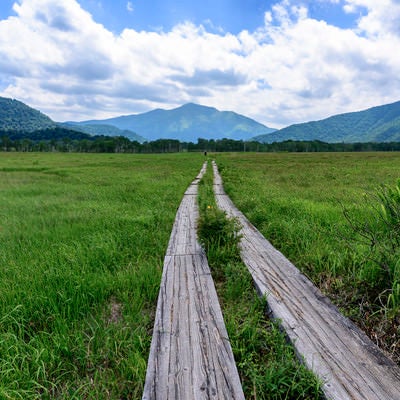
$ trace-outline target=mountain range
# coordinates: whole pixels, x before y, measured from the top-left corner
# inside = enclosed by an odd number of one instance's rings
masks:
[[[197,138],[210,139],[220,139],[225,138],[237,140],[248,140],[257,135],[263,135],[271,133],[275,130],[242,115],[229,111],[220,111],[214,108],[191,103],[189,103],[171,110],[156,109],[145,113],[123,116],[102,120],[93,120],[76,123],[79,126],[92,125],[112,125],[122,130],[129,130],[135,132],[149,141],[160,139],[177,139],[183,142],[197,142]]]
[[[296,140],[300,141],[317,140],[330,143],[382,142],[396,142],[400,141],[400,101],[397,102],[371,108],[366,110],[336,115],[322,120],[292,125],[269,134],[257,136],[252,139],[265,143],[281,142],[287,140]]]
[[[115,136],[124,136],[139,142],[152,141],[159,139],[176,139],[182,142],[197,142],[197,138],[210,139],[220,139],[225,138],[237,140],[252,140],[266,143],[281,142],[287,140],[310,141],[317,140],[329,143],[386,142],[400,142],[400,102],[374,107],[363,111],[340,114],[321,120],[292,125],[279,130],[275,130],[242,115],[228,111],[219,111],[214,108],[190,103],[171,110],[156,109],[145,113],[122,116],[101,120],[95,120],[76,122],[56,123],[44,114],[17,100],[0,97],[0,131],[5,132],[9,131],[26,133],[53,128],[60,126],[75,131],[92,135]]]

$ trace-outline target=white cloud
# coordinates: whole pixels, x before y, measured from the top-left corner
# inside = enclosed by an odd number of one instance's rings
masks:
[[[350,13],[361,13],[361,16],[358,22],[358,26],[362,32],[371,37],[376,36],[382,37],[394,35],[398,37],[400,34],[400,26],[399,22],[400,18],[400,2],[397,0],[345,0],[345,4],[344,9]]]
[[[0,22],[0,82],[7,82],[7,86],[0,88],[1,95],[20,99],[48,114],[56,120],[99,118],[143,111],[157,107],[170,108],[191,101],[245,114],[269,125],[277,127],[398,100],[400,60],[396,52],[400,45],[399,33],[394,21],[400,17],[399,2],[394,0],[344,0],[348,12],[363,12],[356,30],[342,29],[310,18],[307,8],[289,0],[278,2],[265,12],[265,24],[255,32],[244,31],[237,35],[207,31],[206,27],[185,23],[178,25],[168,32],[149,32],[126,29],[119,35],[114,34],[95,22],[90,14],[81,8],[76,0],[61,2],[54,0],[23,0],[13,6],[17,15]]]
[[[130,1],[128,1],[126,7],[126,8],[128,12],[132,12],[134,11],[134,7],[132,2]]]

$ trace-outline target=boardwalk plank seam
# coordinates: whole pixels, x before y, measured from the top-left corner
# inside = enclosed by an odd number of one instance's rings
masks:
[[[224,191],[217,165],[213,161],[214,179],[214,191],[218,206],[230,216],[237,218],[241,226],[241,240],[240,245],[241,257],[252,275],[257,289],[261,295],[266,295],[270,312],[274,318],[278,319],[295,348],[298,355],[305,363],[323,382],[323,391],[328,399],[339,400],[400,400],[400,368],[385,356],[375,344],[354,324],[340,313],[338,309],[281,253],[272,246],[235,206]]]
[[[205,171],[206,162],[200,173],[186,191],[178,209],[165,257],[148,364],[142,400],[171,399],[195,400],[200,399],[231,399],[244,400],[244,396],[211,274],[204,251],[198,242],[196,233],[198,216],[197,197],[198,184]]]

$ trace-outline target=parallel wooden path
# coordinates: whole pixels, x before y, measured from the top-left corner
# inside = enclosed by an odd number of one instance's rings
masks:
[[[267,296],[268,305],[273,316],[281,321],[281,325],[294,345],[299,356],[304,359],[306,365],[323,380],[323,391],[328,399],[341,400],[400,400],[400,368],[382,354],[369,338],[348,319],[344,317],[334,305],[288,260],[268,242],[234,205],[224,191],[221,179],[217,167],[213,162],[214,176],[214,189],[218,206],[231,216],[238,218],[242,228],[241,232],[243,236],[240,245],[242,258],[252,275],[259,293]]]
[[[152,341],[143,396],[142,400],[169,399],[196,400],[201,399],[244,399],[243,393],[214,285],[205,254],[197,240],[196,233],[198,213],[197,202],[197,185],[206,169],[206,163],[200,173],[187,190],[179,207],[165,258]]]

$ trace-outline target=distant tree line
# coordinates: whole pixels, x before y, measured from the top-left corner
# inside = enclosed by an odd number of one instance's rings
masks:
[[[140,143],[123,136],[105,136],[101,135],[93,136],[86,133],[75,131],[59,127],[26,133],[18,131],[0,130],[0,151],[13,151],[30,152],[34,151],[45,152],[76,152],[99,153],[158,153],[193,152],[350,152],[373,151],[400,151],[400,142],[380,143],[371,142],[367,143],[326,143],[318,140],[308,141],[298,141],[290,140],[268,144],[258,142],[227,139],[210,140],[199,138],[197,143],[187,142],[182,142],[172,139],[161,139],[148,142]]]

